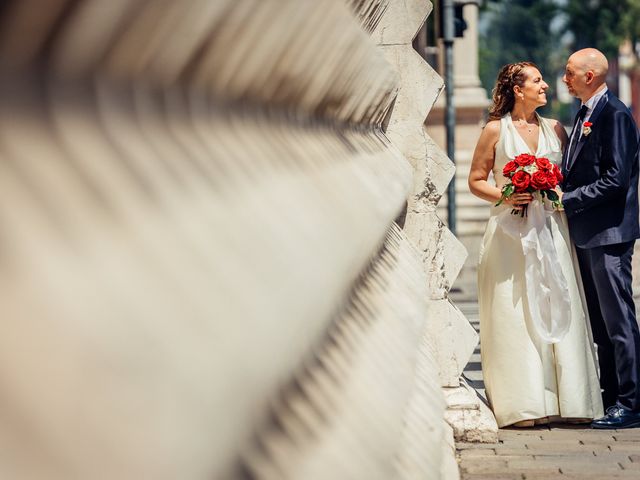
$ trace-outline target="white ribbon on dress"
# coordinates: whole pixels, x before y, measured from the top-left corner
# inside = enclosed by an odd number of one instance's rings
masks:
[[[569,329],[571,320],[570,301],[568,285],[559,265],[558,257],[550,230],[546,225],[547,219],[553,212],[546,209],[543,202],[536,198],[528,205],[527,216],[512,215],[509,208],[497,216],[497,224],[507,234],[521,242],[525,259],[525,287],[528,307],[534,330],[543,342],[552,344],[561,341]]]

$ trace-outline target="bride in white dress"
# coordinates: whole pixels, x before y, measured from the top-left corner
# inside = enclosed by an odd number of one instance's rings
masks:
[[[541,117],[534,111],[546,103],[546,91],[548,87],[534,63],[521,62],[504,66],[499,74],[494,91],[490,119],[482,133],[475,150],[469,177],[469,187],[473,194],[492,203],[491,214],[481,246],[478,273],[478,290],[482,367],[487,396],[500,427],[511,425],[522,427],[553,421],[581,422],[600,417],[603,411],[595,354],[574,247],[570,242],[565,213],[555,210],[547,219],[545,228],[550,230],[558,259],[558,266],[567,282],[570,304],[570,328],[559,343],[548,343],[538,336],[533,326],[525,281],[525,258],[520,241],[504,232],[498,224],[498,215],[530,202],[533,196],[528,193],[515,194],[498,207],[493,206],[501,197],[501,188],[506,180],[502,173],[503,166],[522,152],[545,158],[559,165],[568,136],[559,122]],[[495,187],[488,179],[490,171],[495,179]]]

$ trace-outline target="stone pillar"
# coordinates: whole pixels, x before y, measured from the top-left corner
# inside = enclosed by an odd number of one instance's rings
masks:
[[[451,298],[463,300],[476,300],[478,248],[489,214],[488,204],[470,194],[466,185],[472,154],[484,121],[484,113],[489,104],[485,91],[481,86],[478,74],[478,10],[476,6],[469,5],[464,8],[464,15],[468,25],[463,38],[457,38],[454,47],[454,99],[456,110],[455,153],[456,160],[455,171],[457,209],[457,237],[468,254],[454,284],[447,289]],[[442,379],[448,407],[446,417],[454,429],[455,436],[458,440],[493,442],[497,441],[497,426],[492,413],[477,396],[476,392],[460,379],[460,375],[469,358],[466,352],[451,350],[451,354],[445,356],[444,365],[449,365],[447,377]],[[425,123],[427,132],[438,146],[431,149],[440,151],[445,145],[444,112],[444,96],[439,96]],[[459,349],[464,345],[475,349],[478,339],[468,334],[469,342],[461,341],[469,327],[466,320],[454,326],[449,320],[439,328],[451,330],[451,344]],[[437,213],[446,222],[446,194],[438,204]],[[440,54],[440,71],[444,71]]]
[[[487,97],[487,92],[482,88],[478,73],[478,6],[468,4],[464,9],[464,17],[468,26],[462,38],[456,38],[454,46],[454,100],[456,111],[455,150],[456,174],[457,237],[468,251],[468,256],[453,289],[454,298],[466,300],[474,299],[476,295],[476,288],[478,249],[489,214],[489,205],[471,194],[468,189],[467,180],[473,151],[485,121],[486,112],[490,103]],[[446,147],[444,123],[444,95],[435,105],[426,122],[427,130],[439,147]],[[446,210],[447,200],[446,195],[439,205],[439,215],[446,221]]]
[[[458,479],[451,426],[446,421],[442,384],[455,383],[477,339],[446,295],[465,257],[463,248],[435,216],[435,206],[453,172],[452,165],[424,132],[423,122],[441,87],[441,79],[410,49],[411,37],[431,10],[425,0],[185,0],[178,2],[150,0],[13,0],[4,3],[0,25],[0,143],[0,303],[3,309],[0,337],[0,385],[2,389],[0,478],[14,479],[252,479],[359,480]],[[411,198],[405,231],[393,223]]]
[[[464,17],[467,24],[467,28],[462,38],[456,39],[454,46],[454,81],[456,102],[456,110],[465,108],[467,106],[475,109],[487,106],[486,93],[480,82],[478,65],[479,61],[478,56],[478,8],[474,5],[468,5],[464,7]]]
[[[437,74],[414,50],[411,42],[422,22],[412,23],[410,12],[420,11],[429,2],[418,0],[391,3],[386,20],[394,20],[388,24],[383,21],[374,36],[379,32],[378,41],[385,52],[385,57],[400,71],[400,87],[393,109],[385,122],[387,135],[411,163],[414,170],[414,181],[408,200],[404,229],[407,236],[420,252],[429,284],[429,319],[425,334],[434,347],[439,370],[440,385],[447,390],[447,398],[460,398],[450,395],[449,389],[459,390],[461,374],[478,342],[478,336],[466,318],[449,299],[449,291],[466,257],[465,248],[449,231],[436,213],[437,205],[455,171],[451,162],[430,137],[424,127],[424,119],[429,114],[443,87],[442,80]],[[468,413],[470,401],[468,397],[464,403],[467,412],[462,427],[455,414],[447,414],[458,438],[495,441],[497,428],[490,413],[483,411],[483,422],[469,420],[474,416]],[[470,75],[461,75],[469,91],[476,89]],[[474,394],[475,403],[471,409],[476,414],[480,414],[480,402]],[[459,404],[450,401],[450,406],[460,412]],[[472,393],[464,389],[468,396]]]

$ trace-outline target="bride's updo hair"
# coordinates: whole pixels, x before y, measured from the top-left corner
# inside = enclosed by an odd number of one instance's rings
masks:
[[[492,97],[493,103],[489,110],[489,120],[495,120],[499,119],[512,110],[515,104],[515,99],[514,86],[523,86],[526,79],[525,67],[530,67],[539,68],[533,62],[521,62],[513,63],[503,66],[498,74],[495,86],[492,92]]]

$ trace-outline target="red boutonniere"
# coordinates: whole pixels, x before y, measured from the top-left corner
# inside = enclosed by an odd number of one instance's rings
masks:
[[[583,123],[583,130],[582,134],[586,137],[587,136],[591,133],[592,129],[592,122],[587,121]]]

